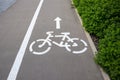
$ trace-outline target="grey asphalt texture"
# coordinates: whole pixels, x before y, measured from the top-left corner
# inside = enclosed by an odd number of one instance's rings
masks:
[[[20,69],[17,76],[16,80],[103,80],[103,78],[99,69],[94,60],[94,56],[92,50],[90,46],[87,38],[78,18],[75,11],[71,6],[71,1],[69,0],[44,0],[42,7],[37,20],[33,31],[26,50]],[[39,2],[39,0],[17,0],[15,4],[7,10],[0,14],[0,80],[6,80],[13,65],[13,63],[15,59],[20,47],[25,35],[30,23]],[[58,35],[62,32],[70,32],[70,37],[73,38],[77,38],[82,39],[88,44],[87,51],[81,54],[74,54],[71,52],[69,52],[64,48],[59,47],[55,45],[52,45],[52,47],[50,51],[45,54],[41,55],[36,55],[29,51],[29,48],[32,42],[37,40],[38,39],[46,39],[47,35],[45,33],[49,31],[54,31],[54,35]],[[56,17],[60,17],[62,19],[61,24],[61,29],[56,30],[56,24],[54,20]],[[59,42],[59,39],[57,39],[53,38],[54,41]],[[33,48],[37,49],[37,46]],[[83,47],[85,46],[80,46]]]

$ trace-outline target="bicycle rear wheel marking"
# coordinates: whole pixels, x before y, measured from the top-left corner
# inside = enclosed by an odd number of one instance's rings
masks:
[[[45,42],[49,45],[47,49],[43,51],[40,52],[36,51],[33,50],[33,46],[38,43],[42,41],[44,42],[46,40],[42,39],[38,39],[38,40],[32,42],[29,48],[30,52],[31,52],[36,55],[42,55],[48,52],[51,48],[51,43],[48,41]],[[44,45],[44,44],[40,44],[42,45],[41,49]],[[39,46],[38,47],[39,49]]]
[[[48,47],[47,50],[46,50],[43,52],[37,52],[33,51],[33,54],[38,55],[42,55],[48,52],[51,48],[52,47]]]

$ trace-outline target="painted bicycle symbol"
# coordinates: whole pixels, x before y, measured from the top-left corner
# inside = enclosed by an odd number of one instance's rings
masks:
[[[47,37],[44,39],[39,39],[35,41],[34,41],[31,43],[29,49],[31,53],[32,51],[32,53],[37,55],[41,55],[45,54],[51,50],[53,44],[59,47],[64,48],[69,52],[72,52],[74,54],[79,54],[83,53],[87,50],[87,46],[88,46],[86,42],[84,40],[77,38],[70,38],[70,32],[61,32],[60,35],[54,35],[54,31],[48,31],[47,33],[46,31]],[[60,29],[60,23],[61,19],[58,17],[55,19],[56,23],[56,29]],[[58,42],[52,39],[54,38],[60,38],[60,42]]]
[[[61,32],[61,34],[59,35],[53,35],[54,32],[52,31],[48,31],[47,33],[46,31],[47,37],[46,39],[39,39],[35,41],[32,42],[29,48],[30,52],[32,52],[34,54],[38,55],[42,55],[50,51],[52,47],[52,44],[56,45],[56,46],[65,48],[68,52],[72,52],[72,53],[77,54],[83,53],[87,50],[87,46],[88,46],[86,42],[84,40],[77,38],[71,38],[69,37],[70,33],[68,32]],[[76,47],[79,45],[75,42],[77,41],[81,42],[84,46],[84,48],[80,50],[76,51],[72,50],[74,51],[71,50],[72,47]],[[35,51],[33,48],[34,45],[36,45],[39,44],[38,47],[40,50],[41,48],[41,51]],[[55,41],[52,40],[53,37],[57,38],[61,38],[61,42],[59,43]],[[47,45],[47,48],[46,49],[42,51],[42,48],[46,45]],[[69,44],[71,41],[72,44],[71,45]],[[66,39],[66,43],[65,41]]]

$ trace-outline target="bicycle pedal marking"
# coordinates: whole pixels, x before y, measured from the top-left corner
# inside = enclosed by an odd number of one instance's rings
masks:
[[[48,53],[51,49],[53,44],[57,46],[62,48],[62,47],[66,49],[68,52],[72,52],[74,54],[80,54],[85,52],[86,50],[87,52],[87,46],[88,46],[86,42],[82,39],[76,38],[70,38],[68,34],[66,34],[71,32],[61,32],[61,34],[59,35],[53,35],[54,32],[52,31],[48,31],[47,33],[46,31],[47,37],[44,39],[39,39],[35,41],[34,41],[30,44],[29,51],[36,55],[42,55]],[[79,44],[76,42],[74,41],[78,41],[81,42],[84,46],[85,47],[81,50],[76,51],[72,51],[72,49],[70,48],[75,47],[79,47]],[[40,49],[46,46],[44,45],[47,45],[47,48],[45,50],[38,52],[40,51],[35,51],[33,47],[38,44],[39,44],[38,47]],[[61,38],[61,42],[59,42],[59,43],[51,39],[54,38]],[[73,44],[71,46],[69,43],[69,42]]]

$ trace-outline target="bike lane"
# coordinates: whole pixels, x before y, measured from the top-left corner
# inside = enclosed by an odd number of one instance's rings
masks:
[[[71,4],[70,0],[44,0],[41,10],[38,17],[33,31],[30,39],[24,56],[18,73],[17,76],[16,80],[80,80],[103,80],[101,73],[98,67],[95,63],[93,59],[93,54],[86,36],[83,29],[82,28],[78,18],[74,10],[72,9],[70,4]],[[70,39],[75,38],[79,38],[81,41],[81,38],[84,42],[77,41],[81,43],[78,43],[80,47],[75,48],[71,48],[69,49],[73,51],[75,50],[76,51],[84,49],[85,47],[88,49],[79,54],[74,54],[64,47],[60,46],[61,45],[57,46],[54,42],[57,42],[58,44],[61,42],[61,38],[56,38],[55,35],[59,35],[62,33],[60,32],[66,33],[70,33],[69,37]],[[46,44],[40,48],[37,47],[41,44],[43,44],[41,42],[45,40],[47,36],[46,32],[50,32],[49,31],[55,32],[52,35],[54,36],[47,41],[48,44]],[[32,49],[37,52],[44,51],[49,47],[52,49],[44,53],[46,54],[38,55],[32,53],[34,52],[30,51],[30,47],[33,43]],[[58,17],[62,19],[60,20],[58,19],[59,22],[58,23],[54,20]],[[66,46],[68,46],[68,44],[72,45],[72,42],[67,43],[69,44],[66,43]],[[36,40],[38,40],[38,42],[41,40],[43,40],[38,44]],[[66,38],[63,42],[68,42]],[[61,28],[56,29],[57,26]]]
[[[103,80],[101,73],[98,67],[95,63],[93,59],[93,53],[89,45],[89,43],[87,39],[83,29],[82,28],[78,18],[74,10],[72,9],[70,4],[71,4],[70,0],[44,0],[41,11],[40,12],[33,31],[27,47],[26,52],[24,56],[23,61],[21,65],[20,69],[18,73],[17,78],[16,80],[59,80],[99,80]],[[52,40],[47,42],[49,44],[45,44],[42,48],[38,48],[38,45],[42,44],[41,42],[45,40],[47,36],[46,32],[48,32],[49,31],[54,31],[53,36],[56,35],[60,35],[62,31],[63,32],[70,32],[69,38],[78,38],[84,40],[87,44],[87,51],[86,51],[81,54],[73,54],[73,53],[68,51],[66,48],[58,46],[55,45],[54,42],[61,42],[61,38],[54,38],[56,37],[50,38]],[[33,43],[32,50],[38,52],[43,51],[51,47],[51,50],[46,52],[44,53],[46,54],[38,55],[32,53],[29,48],[32,43]],[[54,21],[56,18],[57,17],[61,18],[60,25],[60,29],[56,29],[57,23],[58,22]],[[71,48],[71,50],[79,50],[80,47],[82,49],[86,46],[82,44],[81,45],[81,46],[77,48]],[[41,40],[41,39],[43,40],[38,44],[36,40]],[[64,41],[67,42],[67,40]],[[71,44],[73,43],[68,43]]]

